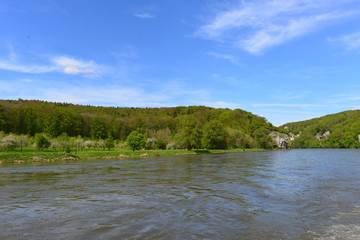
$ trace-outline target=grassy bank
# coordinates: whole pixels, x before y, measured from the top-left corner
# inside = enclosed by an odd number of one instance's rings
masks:
[[[212,150],[140,150],[134,151],[127,149],[120,148],[116,149],[107,150],[91,149],[87,149],[80,151],[73,151],[69,153],[64,153],[63,151],[50,149],[41,151],[31,148],[27,148],[22,151],[18,150],[10,151],[0,151],[0,164],[13,163],[19,164],[20,163],[43,162],[50,162],[61,161],[65,162],[82,160],[101,159],[114,159],[137,158],[142,158],[163,156],[184,155],[195,154],[228,153],[232,152],[255,151],[264,151],[261,149],[250,149]]]

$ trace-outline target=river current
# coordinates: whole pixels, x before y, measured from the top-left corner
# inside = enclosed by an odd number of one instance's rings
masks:
[[[0,165],[0,240],[25,239],[87,239],[252,239],[315,239],[360,239],[360,150],[342,150],[334,149],[320,150],[300,150],[193,155],[140,159],[83,161],[79,162],[38,165]]]

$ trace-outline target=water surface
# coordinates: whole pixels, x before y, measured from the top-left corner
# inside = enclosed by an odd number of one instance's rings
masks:
[[[360,150],[292,150],[288,151],[252,152],[209,155],[192,155],[130,160],[114,160],[37,165],[10,165],[0,167],[0,239],[88,239],[258,239],[360,239]]]

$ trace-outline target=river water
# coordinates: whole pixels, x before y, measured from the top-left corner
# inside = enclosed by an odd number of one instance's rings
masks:
[[[125,160],[106,160],[39,165],[7,165],[0,167],[0,240],[24,239],[186,239],[360,239],[360,150],[290,150],[288,151],[250,152],[208,155],[194,155]]]

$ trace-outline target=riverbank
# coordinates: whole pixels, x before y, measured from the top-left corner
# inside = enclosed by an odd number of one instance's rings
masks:
[[[227,153],[233,152],[256,151],[265,151],[262,149],[242,149],[220,150],[150,150],[140,150],[134,151],[127,149],[120,148],[108,150],[91,149],[87,149],[80,151],[73,151],[68,153],[58,150],[50,150],[38,151],[31,148],[22,150],[6,151],[0,152],[0,165],[7,164],[35,163],[58,162],[66,162],[97,159],[111,159],[142,158],[155,157],[179,155],[200,154]]]

